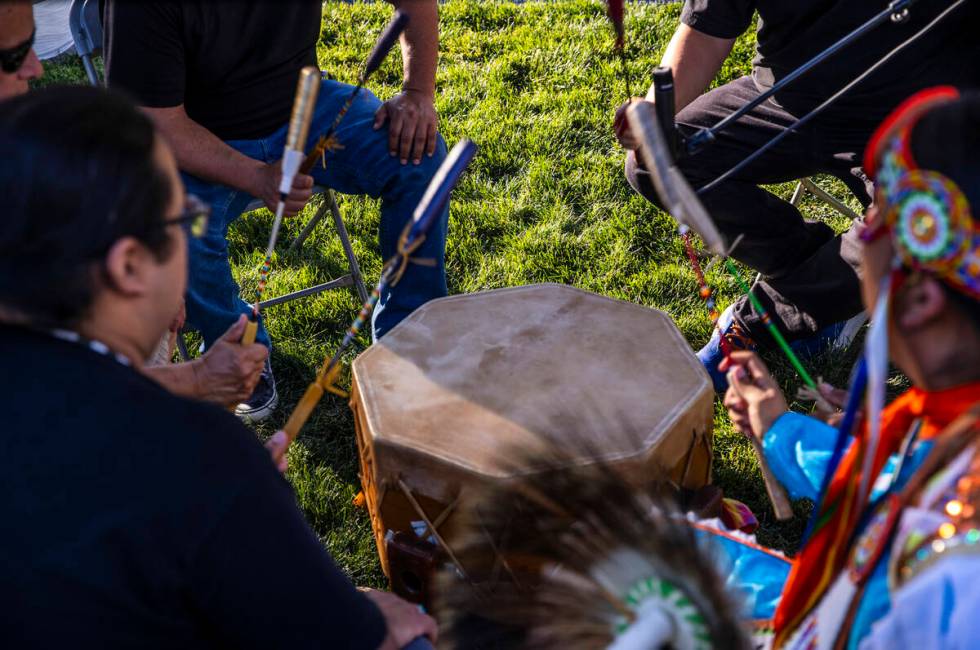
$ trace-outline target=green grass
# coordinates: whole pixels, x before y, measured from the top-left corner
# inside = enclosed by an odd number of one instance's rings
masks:
[[[441,48],[436,101],[442,133],[450,144],[468,136],[480,145],[480,152],[452,198],[447,259],[451,294],[539,282],[560,282],[669,312],[694,348],[709,336],[710,324],[670,217],[656,210],[632,192],[622,175],[623,153],[611,134],[612,114],[626,94],[611,47],[611,31],[600,2],[583,0],[518,3],[453,0],[441,6]],[[289,476],[310,522],[337,562],[360,584],[379,585],[382,581],[367,516],[350,504],[359,487],[352,419],[344,400],[327,395],[291,451]],[[266,319],[276,347],[273,358],[281,396],[280,413],[257,429],[263,437],[282,424],[324,356],[333,351],[358,307],[354,292],[336,291],[267,310]],[[798,544],[804,517],[780,526],[771,517],[756,462],[747,442],[733,432],[719,404],[715,424],[715,477],[727,494],[746,501],[763,522],[760,540],[790,551]],[[325,6],[319,49],[320,64],[342,81],[354,81],[358,66],[392,11],[383,3],[329,4]],[[345,273],[345,260],[334,230],[325,224],[313,235],[300,255],[287,255],[282,245],[267,294],[276,296]],[[645,84],[677,22],[679,7],[630,4],[627,22],[633,79]],[[247,292],[253,287],[272,218],[263,210],[243,217],[229,232],[233,270]],[[373,283],[382,265],[377,252],[378,202],[360,197],[340,197],[340,204],[366,278]],[[715,83],[725,82],[749,72],[755,36],[742,37]],[[380,98],[388,98],[400,90],[401,60],[396,54],[387,61],[369,86]],[[738,297],[736,283],[716,266],[707,273],[723,307]],[[811,372],[843,385],[851,358],[810,363]],[[83,81],[81,65],[70,59],[48,67],[49,79]],[[828,219],[837,228],[846,225],[830,208],[808,197],[802,205],[807,217]],[[790,396],[799,384],[784,361],[768,358]],[[311,207],[288,225],[280,241],[289,242],[313,212]],[[821,185],[838,196],[849,196],[841,183],[831,179],[820,179]],[[792,183],[770,189],[788,198]]]

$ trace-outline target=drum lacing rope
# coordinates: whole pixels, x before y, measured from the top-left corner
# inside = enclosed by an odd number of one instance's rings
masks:
[[[409,244],[408,240],[408,236],[414,221],[410,220],[406,225],[399,238],[397,250],[397,255],[391,260],[391,277],[388,283],[391,286],[395,286],[401,279],[409,263],[413,263],[419,265],[432,267],[436,267],[436,260],[432,258],[422,258],[412,257],[412,254],[424,243],[427,238],[423,234]]]
[[[397,483],[399,487],[415,512],[423,521],[431,532],[438,544],[451,560],[464,579],[469,580],[468,574],[464,569],[453,551],[446,542],[430,519],[426,514],[409,488],[401,478],[397,478]]]

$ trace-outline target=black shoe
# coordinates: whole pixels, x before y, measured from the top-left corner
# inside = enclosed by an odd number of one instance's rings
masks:
[[[267,359],[259,380],[250,398],[236,407],[235,414],[240,417],[255,422],[261,421],[272,415],[278,403],[278,397],[274,378],[271,367],[271,362]]]

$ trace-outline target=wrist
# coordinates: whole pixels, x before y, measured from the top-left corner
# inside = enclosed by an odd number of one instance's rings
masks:
[[[402,89],[402,93],[408,96],[426,100],[430,103],[434,103],[435,90],[434,87],[422,87],[414,84],[404,83]]]
[[[199,399],[204,399],[204,386],[206,385],[204,364],[205,364],[204,356],[185,363],[190,370],[190,390],[193,396]]]
[[[252,163],[246,167],[245,172],[241,177],[243,181],[242,185],[239,189],[246,192],[256,198],[262,198],[265,191],[265,175],[266,163],[259,161],[252,161]]]

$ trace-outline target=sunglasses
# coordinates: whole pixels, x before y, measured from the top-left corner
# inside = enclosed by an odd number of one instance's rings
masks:
[[[209,206],[194,195],[187,195],[185,207],[179,216],[162,221],[162,225],[165,227],[173,225],[180,225],[187,235],[196,239],[202,237],[206,232],[211,210]]]
[[[11,74],[16,72],[20,69],[30,52],[33,46],[35,38],[36,29],[27,40],[20,44],[8,49],[0,50],[0,68],[4,73]]]

